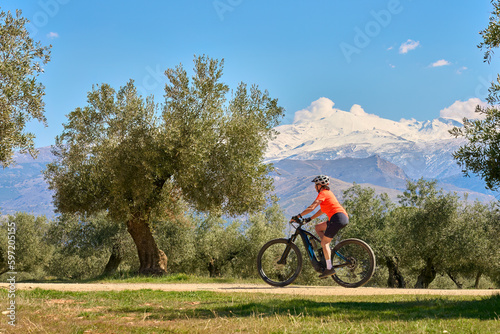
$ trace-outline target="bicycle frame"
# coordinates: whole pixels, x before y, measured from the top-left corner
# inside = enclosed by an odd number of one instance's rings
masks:
[[[282,238],[272,239],[262,246],[257,257],[257,267],[259,274],[265,282],[273,286],[284,287],[294,282],[301,272],[303,265],[303,254],[305,249],[308,258],[315,271],[323,273],[326,268],[326,263],[322,253],[322,248],[314,250],[315,243],[320,241],[316,236],[302,228],[304,221],[299,219],[290,222],[295,230],[291,233],[289,238]],[[375,254],[369,245],[361,239],[352,238],[341,240],[338,235],[332,243],[331,255],[333,268],[345,268],[337,271],[331,276],[336,283],[347,288],[353,288],[362,286],[368,282],[374,274],[376,266]],[[304,247],[303,251],[296,242],[299,235]]]
[[[305,248],[310,261],[313,267],[317,272],[322,273],[325,268],[325,264],[323,263],[317,258],[313,248],[309,239],[311,237],[317,241],[320,245],[321,241],[311,233],[303,229],[302,228],[303,223],[295,223],[299,225],[296,228],[295,233],[288,239],[288,243],[294,243],[299,234]],[[332,267],[337,268],[348,266],[351,264],[351,261],[346,258],[341,254],[336,251],[334,254],[332,249],[331,257],[336,256],[342,259],[345,263],[338,265]],[[286,259],[288,256],[290,250],[290,246],[287,246],[281,258],[278,262],[280,264],[286,263]]]
[[[302,224],[298,223],[300,225],[296,229],[294,234],[288,239],[288,243],[294,243],[298,235],[300,235],[302,241],[305,248],[310,261],[313,267],[316,271],[321,273],[325,268],[323,264],[317,259],[316,255],[309,239],[311,237],[320,243],[319,239],[311,233],[303,229],[302,228]],[[287,246],[281,258],[278,262],[280,264],[284,264],[290,250],[290,246]]]

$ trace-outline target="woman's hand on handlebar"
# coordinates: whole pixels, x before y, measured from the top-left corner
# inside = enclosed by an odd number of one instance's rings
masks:
[[[311,221],[311,219],[310,217],[304,218],[299,214],[299,215],[291,217],[290,223],[294,222],[303,224],[307,223]]]

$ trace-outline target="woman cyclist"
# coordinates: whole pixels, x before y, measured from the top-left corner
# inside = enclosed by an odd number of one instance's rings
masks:
[[[313,211],[319,205],[320,209],[310,217],[303,219],[306,223],[324,214],[328,215],[328,220],[320,223],[315,226],[316,231],[321,240],[321,244],[323,251],[327,267],[319,277],[324,278],[335,274],[335,269],[332,268],[331,257],[330,242],[340,229],[344,228],[349,222],[347,211],[342,207],[329,187],[329,176],[319,175],[312,180],[315,184],[315,188],[318,193],[318,195],[314,202],[307,208],[296,216],[292,217],[292,220],[298,220]]]

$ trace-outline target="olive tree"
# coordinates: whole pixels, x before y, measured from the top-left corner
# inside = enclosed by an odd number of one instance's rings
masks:
[[[388,276],[387,285],[391,287],[405,288],[406,283],[399,267],[399,260],[397,250],[395,246],[394,239],[401,237],[397,231],[397,220],[391,219],[391,213],[394,209],[394,205],[386,193],[378,195],[375,193],[375,189],[355,184],[343,192],[343,204],[349,215],[350,223],[342,232],[345,237],[354,237],[363,239],[370,244],[377,258],[377,262],[386,266],[388,270]]]
[[[169,262],[169,272],[196,274],[215,276],[250,277],[256,277],[256,261],[258,253],[263,244],[272,239],[283,236],[285,218],[279,206],[275,202],[264,210],[247,216],[245,220],[231,220],[213,215],[204,215],[194,214],[190,216],[180,216],[160,222],[154,222],[154,235],[161,249],[165,251]]]
[[[43,71],[42,65],[47,63],[50,59],[50,47],[45,47],[31,38],[26,27],[28,20],[21,16],[21,11],[17,10],[15,16],[8,12],[0,11],[0,165],[6,167],[12,164],[14,150],[19,149],[22,154],[28,152],[35,157],[37,153],[34,146],[34,134],[25,132],[26,123],[33,118],[45,124],[43,95],[45,87],[36,79]]]
[[[210,277],[214,277],[221,276],[223,272],[223,268],[228,266],[237,260],[238,256],[242,255],[245,249],[246,242],[241,231],[241,224],[238,220],[227,222],[220,217],[210,215],[202,218],[197,222],[195,238],[195,246],[197,257],[196,261],[199,265],[199,269],[204,268],[209,273]]]
[[[0,224],[0,274],[10,271],[15,271],[21,273],[27,277],[43,277],[53,254],[53,248],[46,240],[50,224],[44,216],[36,217],[30,214],[19,212],[13,216],[9,216],[3,219]],[[8,256],[14,254],[14,259]]]
[[[181,220],[175,219],[165,219],[167,220],[153,222],[153,234],[158,244],[159,248],[163,250],[168,258],[169,267],[168,268],[169,273],[196,273],[195,269],[198,264],[196,262],[198,254],[196,249],[195,234],[196,230],[195,229],[194,219],[185,219]]]
[[[428,288],[439,272],[445,271],[450,252],[450,245],[454,245],[456,238],[456,231],[455,227],[459,218],[459,210],[460,206],[459,197],[454,193],[446,193],[436,187],[436,181],[427,181],[422,178],[415,182],[408,182],[406,191],[400,197],[400,202],[404,215],[399,215],[400,222],[399,227],[399,232],[401,236],[399,249],[405,261],[418,276],[415,288]]]
[[[243,251],[235,261],[238,270],[238,274],[242,277],[257,277],[256,265],[258,253],[264,244],[269,241],[276,238],[285,237],[286,218],[276,200],[273,204],[266,208],[266,210],[249,216],[247,220],[243,224],[243,231],[242,236],[246,242]]]
[[[249,88],[241,82],[227,102],[229,87],[221,81],[223,62],[203,56],[195,58],[194,74],[190,78],[182,65],[166,70],[165,103],[161,110],[152,97],[144,98],[138,95],[134,82],[130,81],[116,92],[109,84],[96,85],[88,95],[88,105],[72,111],[61,135],[57,137],[53,152],[56,157],[55,163],[49,164],[45,173],[51,189],[55,190],[54,203],[59,212],[91,214],[105,209],[114,221],[124,221],[136,246],[140,263],[139,274],[165,274],[167,258],[159,248],[152,233],[151,222],[171,212],[167,207],[181,197],[195,210],[220,214],[236,215],[257,210],[265,204],[267,192],[272,189],[272,179],[268,176],[271,166],[263,163],[264,154],[283,110],[269,94],[255,86]]]
[[[486,204],[475,201],[474,203],[467,203],[461,213],[460,225],[455,229],[459,232],[455,240],[456,250],[454,254],[450,254],[450,260],[455,271],[465,278],[474,278],[474,287],[478,289],[481,277],[488,276],[494,281],[500,271],[500,247],[498,243],[500,227],[498,223],[499,218],[498,203],[492,203]]]
[[[70,214],[59,215],[51,224],[48,233],[47,242],[54,247],[55,251],[49,266],[49,273],[57,277],[86,278],[94,277],[100,274],[111,274],[115,272],[125,259],[134,258],[129,246],[134,244],[125,231],[125,227],[110,220],[105,211],[89,216]]]

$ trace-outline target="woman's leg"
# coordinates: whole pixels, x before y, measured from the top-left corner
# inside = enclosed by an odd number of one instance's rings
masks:
[[[327,228],[327,222],[318,223],[315,227],[316,232],[320,238],[323,251],[323,253],[327,267],[327,269],[331,269],[332,265],[330,259],[331,256],[330,243],[332,239],[325,236],[325,232]]]
[[[344,228],[349,222],[348,217],[342,213],[338,213],[333,215],[329,221],[325,223],[326,229],[322,231],[321,243],[323,250],[325,259],[327,266],[326,270],[319,276],[322,278],[326,277],[335,273],[335,270],[332,268],[330,242],[340,229]]]
[[[333,238],[331,238],[324,236],[321,239],[321,244],[323,251],[323,252],[327,267],[326,269],[331,269],[332,265],[331,261],[330,260],[331,254],[330,243],[332,239]]]
[[[318,235],[321,241],[322,238],[323,240],[324,233],[327,227],[327,222],[325,221],[326,222],[322,222],[316,225],[315,226],[315,230]]]

